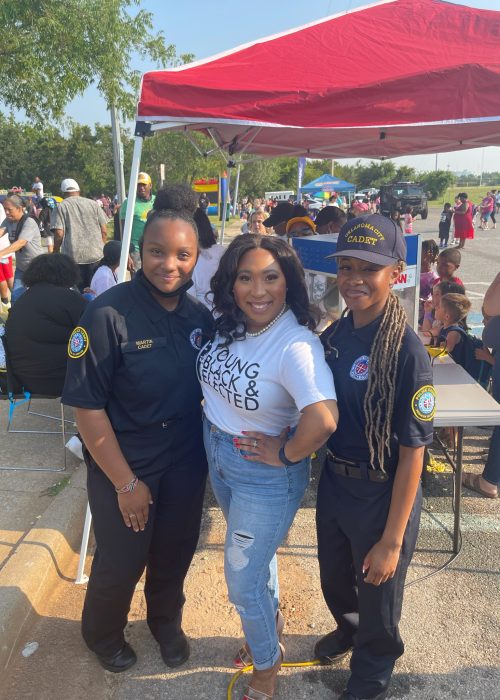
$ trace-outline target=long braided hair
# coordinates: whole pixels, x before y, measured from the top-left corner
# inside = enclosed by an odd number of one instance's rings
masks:
[[[382,319],[372,345],[369,361],[369,370],[367,388],[364,399],[365,434],[370,452],[370,462],[373,467],[377,458],[381,470],[385,471],[384,465],[386,448],[390,457],[390,447],[391,427],[394,404],[398,357],[407,321],[407,316],[397,296],[391,291],[387,301]],[[343,318],[352,312],[347,308],[343,310],[339,320],[333,327],[332,331],[323,341],[327,355],[333,352],[338,353],[332,342]]]
[[[407,316],[397,296],[392,291],[388,298],[380,325],[374,339],[370,354],[367,390],[364,399],[365,433],[370,453],[370,463],[373,465],[377,459],[381,470],[385,471],[384,466],[385,448],[390,456],[391,427],[395,395],[398,358],[407,322]]]

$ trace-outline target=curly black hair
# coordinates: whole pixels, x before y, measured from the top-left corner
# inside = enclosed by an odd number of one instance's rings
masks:
[[[198,241],[198,229],[193,217],[187,210],[183,209],[177,210],[166,209],[164,210],[152,210],[147,218],[142,235],[139,241],[139,249],[141,260],[142,259],[144,240],[147,231],[153,222],[159,219],[165,219],[173,221],[178,220],[184,221],[184,222],[189,224],[193,229]]]
[[[79,268],[73,260],[68,256],[64,254],[40,254],[33,259],[26,270],[23,274],[23,284],[29,288],[42,283],[52,284],[56,286],[70,288],[76,285],[80,280]]]
[[[253,234],[246,234],[237,237],[233,240],[221,258],[218,269],[211,281],[211,290],[213,294],[214,313],[217,318],[215,324],[216,330],[228,345],[235,340],[243,340],[246,335],[246,322],[244,312],[237,306],[233,294],[233,289],[241,259],[248,252],[260,248],[270,252],[278,263],[286,279],[286,302],[294,314],[299,324],[315,330],[319,315],[309,302],[303,267],[294,249],[284,240],[278,237]]]
[[[154,211],[167,210],[172,210],[177,211],[184,210],[193,215],[198,206],[198,195],[186,184],[171,184],[164,187],[157,191],[153,207]]]
[[[422,253],[428,253],[432,262],[435,262],[439,254],[439,248],[437,244],[434,240],[430,239],[425,239],[427,240],[422,241],[421,246]]]
[[[200,248],[205,249],[210,248],[217,243],[217,239],[207,214],[206,214],[199,206],[194,213],[193,217],[198,228],[199,242]]]

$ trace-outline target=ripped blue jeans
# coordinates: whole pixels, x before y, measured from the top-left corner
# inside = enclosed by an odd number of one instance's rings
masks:
[[[287,534],[309,482],[310,458],[290,467],[277,467],[245,460],[233,443],[233,436],[222,431],[204,417],[204,440],[208,461],[211,486],[227,522],[224,564],[230,602],[234,604],[241,618],[243,630],[254,661],[254,667],[261,670],[272,667],[280,657],[276,625],[276,615],[279,603],[276,551]]]

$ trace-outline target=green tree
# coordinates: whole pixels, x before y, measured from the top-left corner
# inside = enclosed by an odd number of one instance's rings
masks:
[[[395,181],[400,182],[413,182],[417,181],[419,177],[415,168],[408,166],[398,166],[395,176]]]
[[[432,199],[437,199],[442,196],[448,187],[452,186],[455,182],[455,176],[450,171],[441,171],[431,171],[420,174],[420,181],[426,191],[430,192]]]
[[[275,158],[279,168],[279,172],[275,187],[271,188],[277,190],[291,190],[296,192],[298,180],[298,163],[297,158],[287,157]],[[304,179],[304,184],[308,182],[305,174]]]
[[[281,189],[278,185],[280,184],[280,177],[281,159],[262,159],[243,165],[241,169],[240,184],[239,188],[240,196],[258,197],[262,197],[266,191],[271,191]],[[295,158],[295,186],[290,188],[296,190],[297,162]]]
[[[141,0],[44,0],[40,2],[25,0],[0,0],[0,25],[2,29],[2,40],[0,44],[0,100],[9,107],[24,110],[29,118],[38,122],[61,117],[67,103],[90,85],[95,83],[109,106],[113,104],[127,117],[133,118],[141,73],[131,68],[132,58],[135,54],[151,59],[160,67],[176,61],[175,47],[165,44],[163,33],[153,33],[153,19],[151,13],[139,8]]]
[[[152,137],[145,139],[141,159],[141,169],[149,173],[156,187],[160,181],[160,165],[165,164],[165,179],[167,183],[184,182],[191,184],[197,178],[216,177],[227,168],[223,159],[219,154],[200,155],[194,146],[183,134],[174,132],[163,132]],[[213,144],[208,138],[198,134],[191,135],[202,152],[208,152],[213,148]],[[126,183],[128,181],[126,171]]]
[[[378,187],[383,184],[387,184],[395,181],[396,173],[396,168],[393,162],[388,160],[386,160],[379,163],[372,161],[366,166],[358,165],[358,171],[356,175],[357,181],[356,183],[359,190],[360,189],[371,187]]]

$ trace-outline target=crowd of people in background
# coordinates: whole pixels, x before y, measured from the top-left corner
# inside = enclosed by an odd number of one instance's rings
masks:
[[[118,243],[113,249],[113,261],[119,256],[119,247],[129,200],[120,201],[103,193],[90,199],[82,195],[78,183],[73,178],[65,178],[61,184],[61,195],[47,195],[40,177],[35,175],[30,196],[22,196],[21,188],[13,186],[0,204],[0,229],[6,234],[0,238],[0,294],[3,313],[24,292],[23,275],[32,259],[44,252],[63,252],[77,264],[79,271],[78,289],[90,299],[103,292],[103,284],[110,286],[116,283],[116,263],[109,263],[110,247],[104,263],[103,248],[108,239],[108,223],[114,219],[113,237]],[[243,197],[236,207],[241,221],[241,233],[286,235],[287,239],[329,233],[338,233],[343,224],[355,217],[378,213],[380,209],[380,194],[373,189],[357,195],[332,192],[320,200],[309,196],[302,197],[299,203],[292,194],[285,202],[273,197]],[[446,202],[440,215],[438,237],[440,249],[456,245],[462,249],[472,237],[476,228],[483,230],[496,227],[496,216],[500,209],[500,192],[494,189],[487,192],[479,204],[474,204],[465,192],[458,193],[453,204]],[[195,276],[196,295],[205,301],[210,275],[222,252],[216,242],[216,229],[207,216],[211,203],[207,193],[193,194],[198,227],[205,232],[199,266]],[[142,171],[138,177],[128,264],[130,274],[137,272],[141,267],[139,243],[147,218],[155,203],[151,177]],[[412,234],[415,217],[411,205],[403,209],[392,208],[389,216],[405,234]],[[92,286],[94,274],[99,266],[99,273]]]
[[[241,233],[275,233],[279,235],[286,233],[289,238],[308,235],[338,232],[340,226],[325,227],[324,222],[335,219],[343,223],[357,217],[380,212],[380,197],[378,193],[362,196],[345,197],[333,191],[327,200],[323,198],[320,202],[307,196],[297,202],[292,195],[286,202],[277,199],[243,198],[238,207],[239,216],[242,221]],[[500,191],[492,190],[486,193],[480,204],[474,204],[469,198],[467,192],[461,192],[456,195],[454,205],[446,201],[440,214],[438,234],[440,249],[455,244],[464,249],[466,241],[474,238],[475,227],[485,230],[496,227],[496,215],[500,210]],[[407,205],[403,208],[392,207],[388,215],[398,226],[405,235],[413,234],[413,223],[417,219],[412,206]],[[309,220],[301,227],[294,226],[292,230],[284,228],[283,231],[275,228],[277,212],[287,213],[287,219],[304,216]],[[479,214],[479,224],[476,223]],[[339,213],[333,215],[334,210]],[[450,231],[453,235],[450,240]]]

